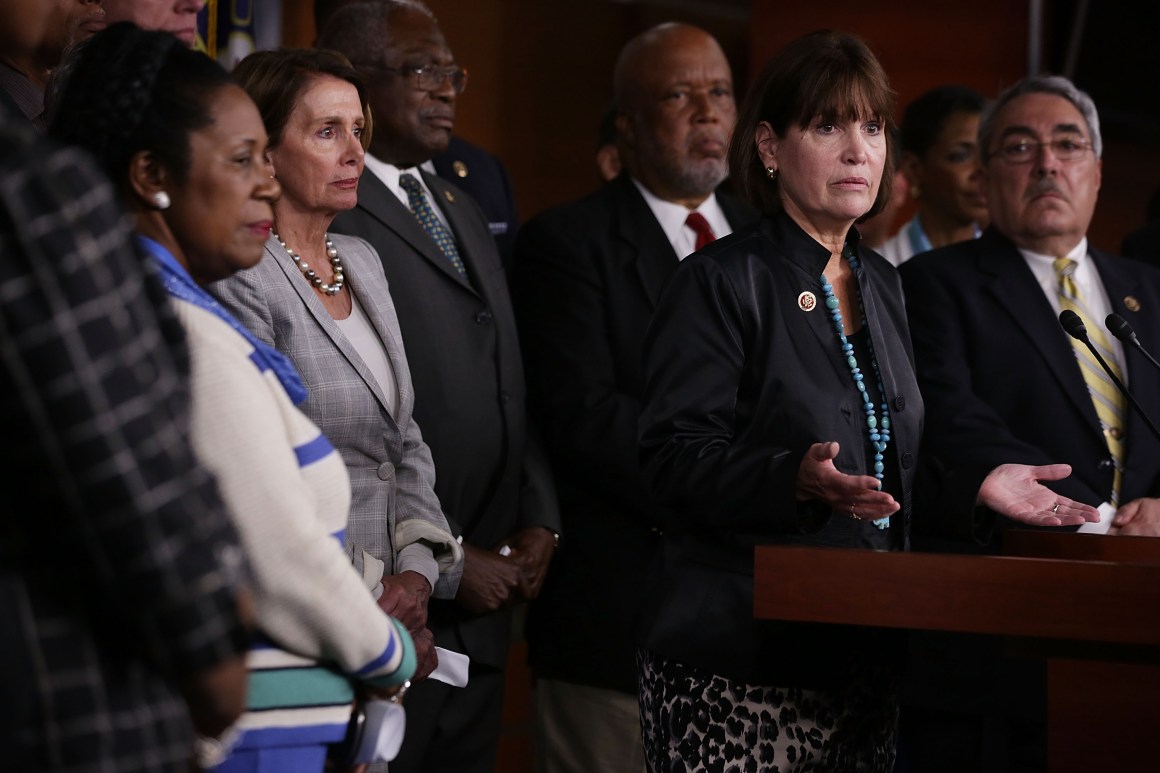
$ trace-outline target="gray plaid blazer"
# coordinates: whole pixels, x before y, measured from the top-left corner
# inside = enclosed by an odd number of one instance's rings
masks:
[[[344,262],[347,286],[358,300],[386,348],[399,390],[397,415],[392,416],[382,392],[371,372],[276,240],[271,236],[260,264],[212,285],[209,290],[256,336],[293,360],[310,393],[301,407],[341,453],[348,468],[352,490],[352,502],[346,541],[357,569],[364,572],[364,552],[386,563],[386,572],[393,573],[399,548],[396,538],[399,525],[417,521],[435,529],[449,541],[453,540],[434,489],[435,471],[430,451],[413,417],[414,391],[393,302],[379,257],[364,240],[332,234],[332,240]],[[441,571],[434,596],[452,599],[462,572],[462,560],[447,567],[449,555],[430,537],[435,531],[412,523],[436,552]]]

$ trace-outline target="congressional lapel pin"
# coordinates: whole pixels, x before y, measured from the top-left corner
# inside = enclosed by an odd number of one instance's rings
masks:
[[[1125,297],[1123,301],[1126,308],[1133,312],[1138,312],[1142,306],[1136,297],[1130,295]]]
[[[464,162],[457,160],[452,163],[452,168],[456,175],[461,178],[464,178],[468,176],[468,167]]]
[[[445,199],[450,203],[455,203],[455,197],[453,193],[449,190],[445,190],[444,195]]]
[[[811,311],[816,307],[817,301],[816,297],[811,291],[803,291],[798,297],[797,301],[800,309],[805,312]]]

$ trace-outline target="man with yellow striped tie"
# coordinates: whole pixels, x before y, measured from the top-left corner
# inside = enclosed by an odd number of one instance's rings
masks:
[[[980,124],[980,148],[992,225],[980,239],[932,251],[902,267],[920,385],[926,404],[928,447],[949,463],[1066,462],[1074,469],[1069,479],[1047,484],[1066,495],[1096,506],[1106,501],[1118,510],[1110,532],[1160,536],[1160,444],[1085,346],[1064,333],[1056,318],[1067,309],[1082,317],[1093,344],[1154,422],[1160,418],[1160,374],[1146,358],[1108,333],[1103,322],[1110,312],[1126,318],[1146,348],[1160,348],[1160,272],[1150,266],[1106,254],[1091,246],[1086,236],[1100,187],[1102,146],[1096,109],[1090,97],[1061,76],[1028,77],[1003,93],[984,114]]]
[[[1032,77],[1013,85],[985,110],[980,122],[979,147],[992,226],[979,238],[919,255],[901,267],[920,386],[925,401],[927,448],[950,464],[1067,463],[1073,468],[1069,478],[1044,484],[1079,501],[1118,508],[1115,519],[1105,518],[1112,532],[1160,536],[1160,441],[1120,394],[1085,345],[1067,336],[1057,320],[1061,311],[1070,310],[1081,316],[1092,342],[1154,422],[1160,418],[1160,372],[1136,349],[1124,346],[1105,329],[1105,317],[1114,312],[1128,321],[1146,349],[1160,349],[1160,271],[1143,263],[1112,256],[1095,249],[1086,238],[1101,182],[1102,141],[1093,100],[1063,77]],[[913,770],[948,769],[939,760],[962,760],[967,770],[1007,770],[1020,760],[1019,771],[1044,769],[1042,710],[1046,700],[1042,671],[1032,664],[1003,658],[985,642],[917,637],[901,727]],[[958,684],[941,683],[937,662],[954,652]]]

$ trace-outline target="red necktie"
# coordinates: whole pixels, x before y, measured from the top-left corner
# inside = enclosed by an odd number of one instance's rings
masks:
[[[717,239],[705,217],[699,213],[694,211],[688,214],[685,224],[696,233],[695,250],[700,250]]]

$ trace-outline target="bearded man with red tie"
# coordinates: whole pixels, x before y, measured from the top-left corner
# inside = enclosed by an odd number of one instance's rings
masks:
[[[635,646],[632,630],[657,537],[660,507],[644,493],[637,458],[637,427],[642,389],[641,345],[659,293],[682,258],[756,219],[757,213],[719,189],[727,174],[726,153],[736,114],[730,65],[717,42],[701,29],[681,24],[662,24],[629,41],[621,53],[613,76],[623,173],[584,199],[546,212],[522,227],[516,244],[513,288],[533,416],[545,439],[555,470],[565,535],[540,596],[529,611],[527,634],[536,686],[539,771],[644,770],[637,705]]]

